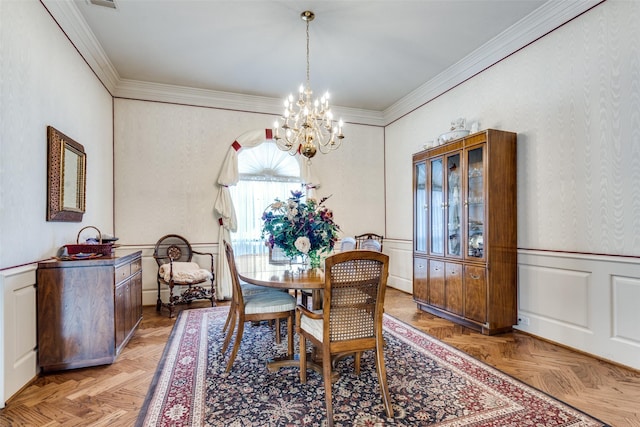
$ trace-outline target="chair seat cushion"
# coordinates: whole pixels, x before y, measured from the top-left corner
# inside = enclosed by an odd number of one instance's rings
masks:
[[[196,262],[173,262],[172,265],[168,263],[162,265],[159,270],[159,276],[168,282],[173,279],[174,283],[185,283],[183,284],[199,283],[204,281],[213,277],[211,271],[201,268]]]
[[[340,334],[343,339],[354,339],[370,337],[373,330],[374,323],[372,313],[365,310],[350,307],[336,310],[332,313],[332,317],[336,316],[335,323],[342,325]],[[323,341],[323,330],[324,328],[323,319],[313,319],[302,314],[300,321],[300,326],[302,330],[306,331],[321,342]],[[354,325],[353,331],[348,331],[349,328],[345,325]],[[314,313],[322,314],[322,310],[318,310]]]
[[[267,290],[267,291],[257,293],[244,297],[245,309],[245,314],[250,314],[271,313],[294,310],[296,306],[296,299],[288,293],[275,290]]]
[[[240,286],[242,290],[242,293],[244,297],[258,293],[272,291],[273,289],[263,286],[256,285],[244,282],[240,282]]]

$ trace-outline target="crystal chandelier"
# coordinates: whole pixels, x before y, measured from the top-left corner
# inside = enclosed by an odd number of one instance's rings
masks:
[[[274,139],[278,148],[293,155],[299,153],[310,159],[319,151],[324,154],[336,149],[340,146],[343,138],[342,128],[343,124],[342,119],[336,124],[333,118],[333,114],[329,106],[329,95],[327,91],[320,99],[316,98],[312,103],[312,92],[309,81],[309,23],[316,17],[312,11],[303,11],[300,18],[306,22],[306,86],[300,85],[297,101],[291,93],[284,102],[285,109],[282,117],[274,123]]]

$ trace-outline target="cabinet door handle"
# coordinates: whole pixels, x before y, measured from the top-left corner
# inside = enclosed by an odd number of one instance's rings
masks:
[[[418,270],[419,269],[422,269],[426,266],[422,265],[417,265]]]
[[[481,278],[481,276],[479,275],[470,274],[470,277],[475,280],[477,280]]]

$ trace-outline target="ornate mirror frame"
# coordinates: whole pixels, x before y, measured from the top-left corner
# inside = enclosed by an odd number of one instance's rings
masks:
[[[49,125],[47,129],[48,153],[48,163],[47,168],[48,172],[47,191],[48,198],[47,215],[47,221],[81,222],[85,209],[86,181],[86,155],[83,146]]]

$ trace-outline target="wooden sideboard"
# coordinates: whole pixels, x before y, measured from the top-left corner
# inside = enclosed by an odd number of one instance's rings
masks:
[[[39,263],[36,277],[37,297],[38,365],[43,372],[78,368],[113,363],[135,331],[142,318],[142,274],[141,251],[121,257],[108,257],[84,260],[64,261],[52,260]]]

